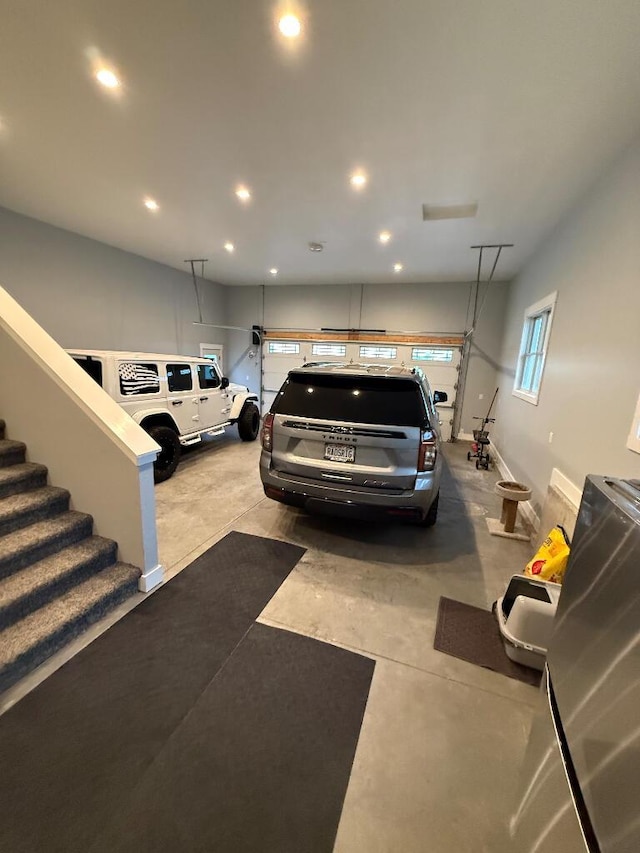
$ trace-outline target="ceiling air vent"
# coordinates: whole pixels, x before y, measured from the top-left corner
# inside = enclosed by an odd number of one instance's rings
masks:
[[[472,218],[477,215],[478,207],[477,203],[469,204],[445,205],[434,205],[422,204],[423,221],[429,221],[464,218]]]

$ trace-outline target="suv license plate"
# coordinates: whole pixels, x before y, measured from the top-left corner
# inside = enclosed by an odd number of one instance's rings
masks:
[[[355,446],[351,445],[331,444],[325,444],[325,449],[324,458],[328,460],[340,462],[355,462]]]

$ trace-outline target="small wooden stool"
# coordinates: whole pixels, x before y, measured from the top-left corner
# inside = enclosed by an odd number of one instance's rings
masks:
[[[496,494],[503,498],[502,511],[500,521],[504,526],[504,533],[514,534],[518,508],[518,502],[529,500],[531,496],[531,489],[520,483],[512,481],[501,480],[496,483],[495,488]]]

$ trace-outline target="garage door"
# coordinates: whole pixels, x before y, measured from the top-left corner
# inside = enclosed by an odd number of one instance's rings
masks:
[[[462,343],[441,344],[423,340],[403,341],[330,341],[288,337],[278,338],[275,333],[269,332],[263,346],[263,372],[262,397],[263,413],[269,410],[276,394],[284,381],[289,371],[310,362],[360,362],[402,365],[410,367],[417,366],[423,368],[433,390],[442,390],[448,394],[448,403],[438,405],[444,440],[450,440],[453,419]]]

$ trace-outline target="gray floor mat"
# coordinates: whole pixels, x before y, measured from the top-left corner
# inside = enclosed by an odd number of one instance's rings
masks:
[[[445,597],[440,597],[434,644],[434,649],[469,662],[493,670],[507,676],[535,686],[540,684],[541,672],[513,662],[506,654],[495,617],[491,612]]]

